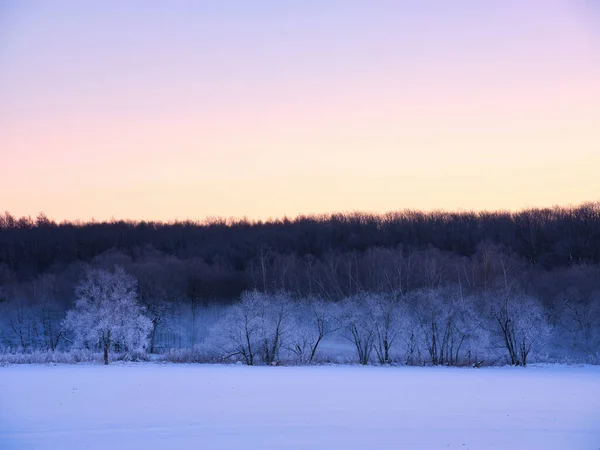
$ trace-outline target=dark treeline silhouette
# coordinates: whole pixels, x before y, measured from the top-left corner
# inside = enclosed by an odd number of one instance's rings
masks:
[[[111,248],[135,258],[142,248],[149,246],[163,253],[182,259],[198,258],[210,265],[217,264],[233,274],[246,271],[249,262],[266,253],[319,258],[331,253],[363,252],[373,248],[402,248],[405,253],[432,248],[466,257],[474,255],[482,243],[493,243],[509,254],[517,256],[533,265],[548,269],[579,264],[596,264],[600,262],[600,202],[567,208],[561,207],[525,210],[520,212],[430,212],[408,211],[378,215],[361,213],[337,214],[265,221],[231,220],[217,219],[200,222],[187,221],[175,223],[122,221],[77,223],[63,222],[59,224],[40,214],[35,220],[28,217],[18,219],[7,213],[0,215],[0,262],[20,280],[26,280],[48,271],[54,271],[78,261],[87,262]]]

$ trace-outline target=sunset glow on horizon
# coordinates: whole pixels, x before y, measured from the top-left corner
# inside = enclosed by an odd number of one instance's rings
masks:
[[[129,2],[9,1],[0,4],[0,210],[31,217],[42,211],[56,220],[131,219],[169,220],[218,216],[262,218],[342,211],[382,212],[406,209],[516,209],[600,200],[600,5],[590,0],[547,0],[493,2],[436,0],[396,2],[318,1]]]

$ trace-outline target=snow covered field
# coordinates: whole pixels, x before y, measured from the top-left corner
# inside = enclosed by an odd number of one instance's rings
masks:
[[[203,449],[512,449],[600,449],[600,367],[548,367],[471,369],[362,367],[260,367],[193,365],[116,364],[109,366],[84,365],[70,366],[16,366],[0,368],[0,449]]]

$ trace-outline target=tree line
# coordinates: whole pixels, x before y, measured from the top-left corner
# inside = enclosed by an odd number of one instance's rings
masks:
[[[502,283],[488,291],[471,292],[458,285],[444,285],[425,287],[407,292],[400,290],[364,291],[333,301],[317,296],[300,296],[288,291],[267,292],[255,290],[244,292],[238,302],[220,308],[220,314],[206,327],[205,338],[190,347],[196,356],[206,361],[239,361],[248,365],[289,363],[306,364],[322,361],[353,361],[362,364],[428,364],[453,366],[495,364],[527,365],[533,355],[534,361],[580,361],[597,363],[600,338],[598,303],[564,303],[559,310],[545,307],[540,299],[525,294],[510,275],[510,268],[502,261]],[[190,333],[189,325],[181,327],[182,316],[189,316],[190,310],[184,312],[172,303],[146,304],[142,303],[137,279],[118,265],[111,270],[88,267],[76,288],[76,301],[68,311],[58,315],[60,322],[45,321],[43,308],[37,311],[20,307],[6,309],[9,327],[20,344],[9,353],[59,352],[88,351],[88,357],[101,351],[104,363],[109,364],[109,354],[125,354],[143,359],[155,352],[157,328],[177,333]],[[41,340],[29,343],[29,352],[23,341],[23,333]],[[197,310],[201,317],[209,316],[207,307]],[[340,349],[339,341],[347,345]],[[176,350],[169,346],[167,353]]]
[[[76,222],[57,223],[41,213],[34,219],[27,217],[15,218],[10,213],[0,214],[0,264],[4,265],[21,280],[79,261],[88,261],[110,249],[115,249],[133,257],[140,248],[149,245],[161,252],[183,259],[198,258],[210,265],[218,264],[233,272],[243,271],[249,262],[264,252],[320,258],[327,253],[363,252],[370,248],[396,248],[401,245],[406,252],[432,248],[462,256],[473,256],[483,242],[491,242],[532,264],[548,269],[579,264],[596,264],[600,262],[600,201],[573,207],[536,208],[515,212],[433,212],[407,211],[384,214],[348,213],[262,221],[209,219],[202,222],[184,221],[167,223],[142,221]]]
[[[5,351],[68,350],[76,345],[74,329],[65,326],[67,315],[81,298],[81,285],[91,271],[102,270],[112,274],[117,266],[133,280],[135,299],[147,321],[147,353],[211,347],[210,354],[251,362],[272,363],[283,355],[306,363],[326,354],[312,346],[339,339],[355,350],[356,361],[455,364],[501,361],[524,365],[533,349],[539,360],[595,361],[600,350],[600,203],[570,208],[533,209],[516,213],[483,213],[407,212],[384,215],[350,214],[260,222],[215,220],[203,222],[151,223],[146,222],[56,223],[42,215],[35,220],[0,216],[0,345]],[[264,310],[263,318],[284,306],[283,332],[274,344],[253,344],[246,348],[222,340],[231,333],[232,314],[258,295],[252,311]],[[302,337],[301,325],[315,318],[315,304],[323,311],[313,330],[335,328],[322,336]],[[350,317],[371,318],[368,325],[352,322]],[[386,320],[381,319],[383,304],[392,309]],[[380,319],[390,325],[383,333]],[[531,328],[536,339],[524,337]]]

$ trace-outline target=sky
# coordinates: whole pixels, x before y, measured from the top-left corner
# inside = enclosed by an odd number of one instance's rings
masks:
[[[489,210],[572,204],[600,200],[600,0],[454,0],[353,1],[343,0],[101,1],[60,1],[0,0],[0,211],[35,216],[42,211],[55,220],[123,219],[168,220],[222,216],[258,219],[346,211],[381,212],[406,209]]]

